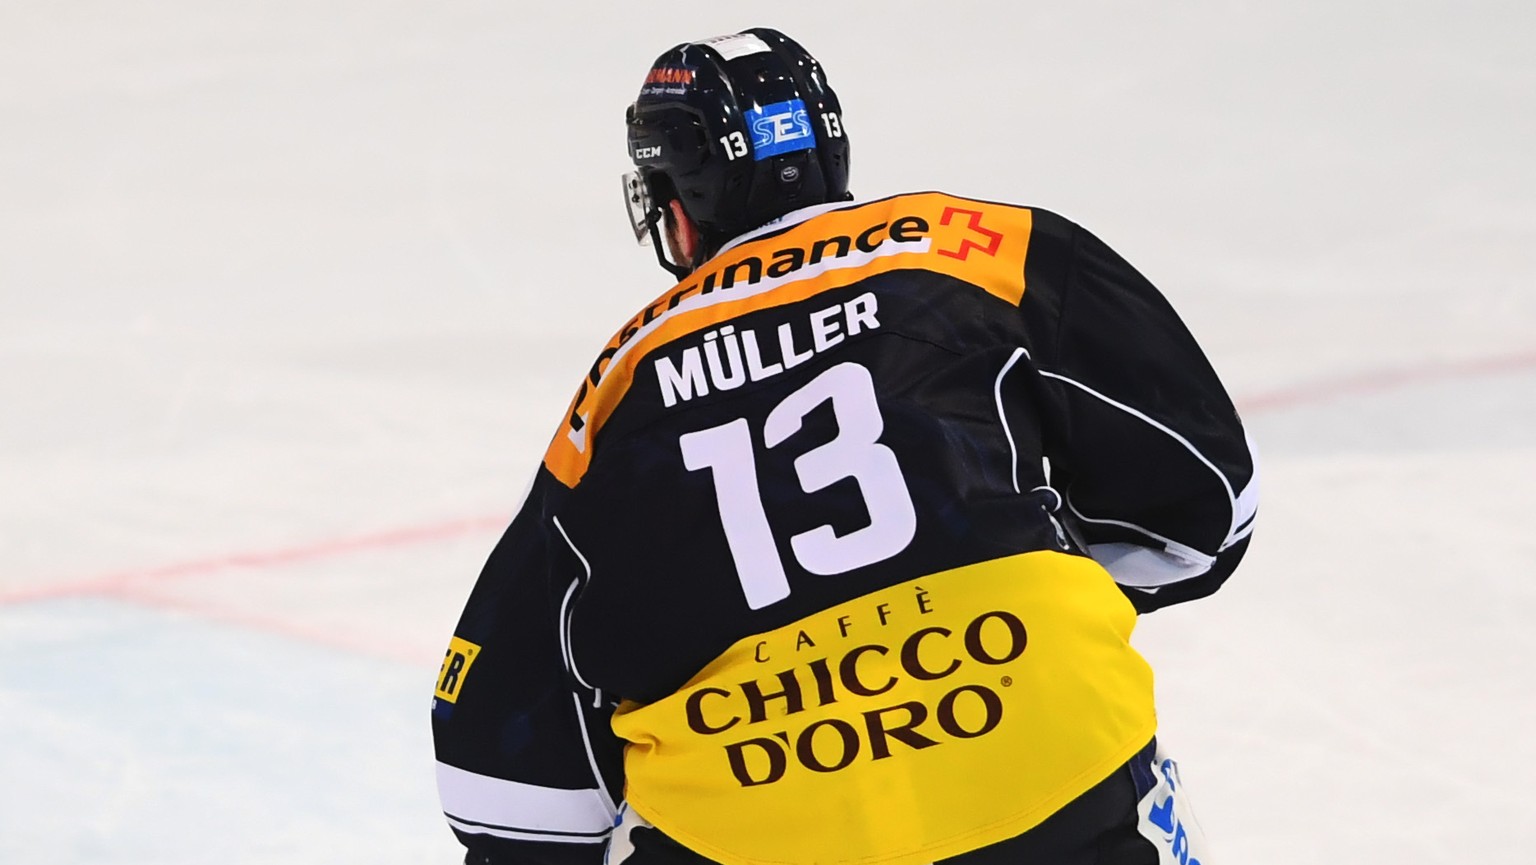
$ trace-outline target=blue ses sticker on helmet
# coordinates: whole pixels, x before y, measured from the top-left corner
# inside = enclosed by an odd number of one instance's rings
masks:
[[[803,101],[798,98],[747,110],[744,115],[747,125],[752,135],[754,160],[760,161],[769,157],[816,147],[816,138]]]

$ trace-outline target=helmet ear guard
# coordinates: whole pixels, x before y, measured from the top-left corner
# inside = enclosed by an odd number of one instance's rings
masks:
[[[633,231],[638,245],[652,247],[660,265],[680,280],[686,278],[701,262],[692,262],[686,265],[671,262],[666,256],[664,241],[660,234],[662,223],[669,217],[666,208],[655,204],[639,174],[634,171],[623,174],[625,199]]]
[[[684,263],[674,263],[667,258],[668,248],[661,235],[661,228],[672,218],[669,209],[672,201],[681,199],[670,175],[651,164],[665,159],[673,153],[679,156],[674,161],[689,165],[689,155],[697,152],[699,144],[699,127],[696,120],[688,119],[681,123],[673,122],[676,118],[641,118],[638,106],[632,105],[627,113],[631,155],[637,170],[622,175],[624,197],[631,227],[638,244],[652,247],[660,265],[681,281],[701,263],[702,259]]]

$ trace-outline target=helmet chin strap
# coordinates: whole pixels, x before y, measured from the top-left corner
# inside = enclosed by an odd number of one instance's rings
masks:
[[[695,260],[686,265],[676,264],[668,260],[665,250],[666,246],[661,234],[660,225],[663,215],[663,209],[658,207],[653,210],[647,221],[653,247],[658,263],[679,281],[683,280],[693,273],[702,262],[698,259],[702,251],[702,243],[696,248],[694,254]]]

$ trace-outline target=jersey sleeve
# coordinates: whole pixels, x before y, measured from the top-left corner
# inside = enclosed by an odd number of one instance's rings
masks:
[[[433,723],[440,801],[451,828],[468,850],[467,862],[551,865],[599,865],[616,814],[615,791],[622,791],[621,746],[608,725],[614,704],[605,694],[580,682],[571,665],[567,630],[570,607],[585,580],[584,561],[566,539],[552,505],[560,486],[541,468],[522,508],[486,562],[455,631],[441,670],[433,703]]]
[[[1109,571],[1142,612],[1211,594],[1229,577],[1246,551],[1256,511],[1258,492],[1256,459],[1236,409],[1199,345],[1164,296],[1116,252],[1084,229],[1052,214],[1037,215],[1041,255],[1032,265],[1042,289],[1032,300],[1026,291],[1025,314],[1035,348],[1036,384],[1048,409],[1042,423],[1053,486],[1061,492],[1069,523],[1088,552]]]

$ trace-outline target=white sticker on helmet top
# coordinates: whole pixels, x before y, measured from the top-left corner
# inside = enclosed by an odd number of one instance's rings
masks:
[[[770,47],[758,36],[748,33],[741,33],[714,37],[694,43],[710,47],[722,56],[727,61],[743,56],[770,51]]]

